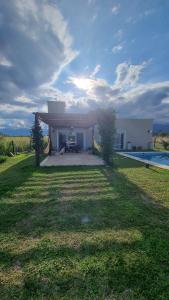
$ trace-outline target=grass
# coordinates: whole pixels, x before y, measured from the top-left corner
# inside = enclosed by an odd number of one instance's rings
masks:
[[[5,162],[6,161],[6,157],[4,156],[0,156],[0,164]]]
[[[0,134],[0,155],[7,155],[8,153],[13,151],[12,142],[13,140],[15,152],[19,152],[30,151],[31,149],[31,138],[28,136],[1,136]]]
[[[115,157],[116,168],[100,167],[88,167],[33,168],[33,156],[23,154],[12,158],[7,158],[6,162],[0,165],[0,241],[0,257],[1,267],[0,278],[1,282],[0,291],[0,299],[97,299],[154,300],[169,299],[169,176],[169,171],[154,168],[146,169],[138,162],[120,157]]]
[[[14,151],[18,153],[27,152],[25,151],[29,152],[33,150],[32,146],[31,137],[29,136],[4,136],[0,135],[0,155],[7,155],[10,153],[8,152],[13,152],[13,148],[12,143],[13,141],[14,147]],[[44,136],[44,144],[47,144],[48,140],[48,137],[46,136]]]

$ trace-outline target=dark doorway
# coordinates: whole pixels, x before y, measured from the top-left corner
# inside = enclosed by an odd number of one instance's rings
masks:
[[[60,150],[62,146],[66,143],[66,135],[61,133],[59,133],[59,150]]]
[[[124,149],[124,133],[121,133],[120,144],[120,149]]]
[[[83,150],[84,148],[84,137],[82,132],[78,132],[80,133],[77,133],[77,144],[80,148],[81,149]]]

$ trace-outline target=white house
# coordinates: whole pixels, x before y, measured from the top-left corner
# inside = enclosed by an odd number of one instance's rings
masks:
[[[98,143],[100,142],[100,138],[98,130],[96,115],[92,111],[88,113],[84,114],[78,113],[67,113],[65,109],[65,102],[57,101],[48,101],[48,113],[38,113],[39,119],[49,125],[49,134],[51,141],[51,147],[53,151],[58,151],[60,147],[63,142],[75,142],[80,146],[82,150],[86,150],[92,147],[94,139]],[[147,149],[152,149],[152,135],[153,119],[123,119],[119,118],[121,119],[116,119],[116,131],[115,144],[114,146],[116,150]]]

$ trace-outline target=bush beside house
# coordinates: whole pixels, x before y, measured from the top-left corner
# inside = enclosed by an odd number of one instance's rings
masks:
[[[98,117],[99,135],[100,133],[101,141],[101,150],[102,156],[106,163],[109,164],[113,153],[113,148],[115,133],[115,113],[114,109],[110,108],[106,109],[99,109],[97,113]]]

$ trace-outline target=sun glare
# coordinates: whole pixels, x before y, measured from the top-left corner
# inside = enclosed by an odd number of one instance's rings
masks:
[[[91,84],[91,80],[86,78],[74,78],[74,82],[72,83],[76,84],[74,85],[80,89],[85,90],[89,89]]]

